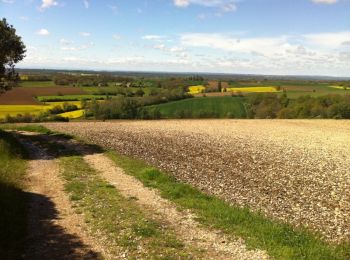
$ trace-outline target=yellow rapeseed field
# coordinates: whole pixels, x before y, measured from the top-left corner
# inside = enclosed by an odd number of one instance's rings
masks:
[[[81,102],[79,101],[71,101],[67,102],[46,102],[45,104],[41,105],[0,105],[0,119],[4,119],[7,115],[14,116],[20,114],[24,115],[25,114],[37,115],[50,109],[51,109],[56,106],[61,106],[62,108],[64,103],[68,103],[74,105],[76,105],[80,110],[81,108]]]
[[[7,116],[5,115],[15,116],[19,114],[23,114],[21,115],[28,114],[37,115],[51,108],[53,108],[49,105],[4,105],[0,105],[0,118],[4,118]]]
[[[350,90],[350,87],[342,86],[337,86],[333,85],[335,86],[329,86],[332,88],[343,90]]]
[[[195,86],[191,86],[187,89],[189,89],[189,92],[187,93],[192,94],[196,94],[203,93],[206,88],[202,85],[197,85]]]
[[[74,119],[82,117],[84,114],[84,110],[82,109],[80,110],[73,111],[69,112],[66,112],[58,115],[66,118]]]

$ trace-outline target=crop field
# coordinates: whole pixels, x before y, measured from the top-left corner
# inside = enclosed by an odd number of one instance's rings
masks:
[[[342,90],[350,90],[350,87],[340,86],[333,85],[329,87]]]
[[[206,87],[202,85],[199,85],[195,86],[191,86],[188,88],[189,92],[187,93],[192,94],[198,94],[204,92],[206,88],[204,88]]]
[[[72,111],[71,112],[67,112],[59,114],[59,116],[71,119],[75,119],[80,118],[84,115],[84,110],[82,109],[78,110]]]
[[[242,118],[246,118],[246,113],[242,98],[236,97],[203,97],[199,98],[194,98],[171,102],[163,104],[153,106],[149,107],[150,109],[157,108],[160,110],[162,117],[167,118],[175,118],[180,116],[185,117],[211,117],[215,114],[216,116],[222,118],[227,117]]]
[[[58,101],[56,102],[62,101],[60,102],[68,101],[72,101],[91,100],[95,99],[97,100],[101,100],[106,98],[106,95],[52,95],[48,96],[38,96],[37,99],[38,101],[43,102],[53,102]]]
[[[37,115],[43,112],[48,110],[53,107],[49,105],[0,105],[0,119],[2,119],[6,117],[7,115],[14,116],[18,115],[19,114],[23,114],[21,115],[28,114]]]
[[[46,102],[43,104],[48,105],[51,107],[58,106],[63,106],[63,105],[68,103],[69,104],[77,106],[79,108],[81,108],[81,102],[79,101],[62,101],[58,102]]]
[[[52,81],[23,81],[19,83],[19,86],[24,87],[31,87],[29,88],[36,87],[56,87],[55,83]]]
[[[0,105],[40,105],[40,102],[34,97],[38,96],[67,95],[80,95],[85,94],[83,90],[79,88],[71,87],[29,87],[25,88],[15,88],[0,95]]]
[[[72,101],[68,102],[46,102],[45,104],[39,105],[0,105],[0,119],[4,119],[7,115],[14,116],[20,114],[24,115],[25,114],[37,115],[50,109],[51,109],[56,106],[60,106],[62,107],[64,103],[68,103],[74,105],[75,105],[79,108],[81,108],[81,102],[77,101]],[[74,113],[70,112],[72,114],[67,114],[69,118],[76,118],[79,116],[77,115],[82,115],[82,111],[78,110],[79,112]],[[67,113],[64,113],[64,117],[65,115]]]
[[[325,240],[335,242],[350,241],[350,178],[349,174],[350,164],[349,152],[350,142],[350,123],[346,121],[324,120],[293,120],[289,121],[273,120],[171,120],[169,121],[134,121],[100,122],[52,123],[45,124],[49,129],[76,135],[90,142],[114,149],[121,153],[145,160],[147,162],[168,172],[178,180],[191,184],[207,193],[216,195],[235,205],[249,208],[271,218],[297,226],[301,226],[320,233]]]
[[[257,93],[271,93],[278,92],[275,87],[267,86],[257,86],[255,87],[234,87],[226,88],[226,91],[231,92],[240,92]]]

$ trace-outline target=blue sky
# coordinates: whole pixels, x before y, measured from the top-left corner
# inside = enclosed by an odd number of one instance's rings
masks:
[[[350,76],[350,0],[0,0],[0,17],[5,17],[9,23],[14,25],[27,47],[27,56],[18,67],[111,70],[198,72],[245,73],[270,74]]]

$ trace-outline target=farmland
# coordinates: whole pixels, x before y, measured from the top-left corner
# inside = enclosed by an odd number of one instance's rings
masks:
[[[176,101],[149,107],[150,110],[158,108],[163,118],[189,118],[212,117],[223,118],[227,117],[236,118],[246,118],[246,113],[242,98],[236,97],[198,97],[200,98],[195,98]]]
[[[201,85],[197,85],[199,86],[191,86],[187,89],[189,89],[189,94],[196,94],[203,93],[205,90],[206,89],[205,86]]]
[[[259,93],[271,93],[278,92],[275,87],[265,86],[258,86],[256,87],[234,87],[226,88],[226,91],[231,92],[238,92]]]
[[[67,124],[55,123],[45,124],[51,129],[78,136],[86,140],[134,157],[140,158],[168,172],[177,179],[190,184],[210,194],[218,196],[235,205],[248,207],[273,219],[289,223],[297,227],[303,226],[315,232],[320,232],[326,241],[340,242],[349,240],[350,209],[348,192],[350,183],[348,173],[350,162],[346,155],[349,145],[350,127],[348,121],[271,121],[267,120],[255,121],[196,120],[196,121],[137,122],[83,123],[73,123]]]
[[[311,81],[291,79],[285,80],[263,80],[238,78],[232,79],[219,77],[215,79],[198,76],[162,78],[156,77],[125,77],[108,74],[76,74],[64,73],[42,74],[35,72],[35,74],[21,75],[24,80],[20,82],[19,87],[0,95],[0,118],[4,118],[8,115],[27,114],[38,115],[53,108],[48,103],[55,102],[65,102],[74,105],[83,100],[84,108],[88,110],[85,114],[87,119],[110,119],[127,118],[131,119],[184,118],[348,118],[346,98],[341,98],[350,94],[347,81],[331,81],[315,80]],[[110,111],[117,107],[121,108],[123,103],[133,104],[133,113],[122,111]],[[70,113],[59,113],[72,119],[78,118],[83,112],[62,111]],[[108,100],[90,108],[86,106],[92,100]],[[327,95],[338,95],[343,97],[324,97]],[[307,106],[306,111],[298,106]],[[80,102],[76,109],[81,109]],[[262,97],[254,98],[258,95],[263,95]],[[44,117],[37,120],[46,120]],[[257,102],[261,104],[252,103],[252,101]]]

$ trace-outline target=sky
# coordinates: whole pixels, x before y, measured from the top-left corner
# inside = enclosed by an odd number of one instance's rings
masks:
[[[17,65],[22,68],[73,69],[137,71],[196,72],[252,74],[350,76],[350,0],[0,0],[0,18],[4,18],[15,27],[27,47],[26,58]]]

